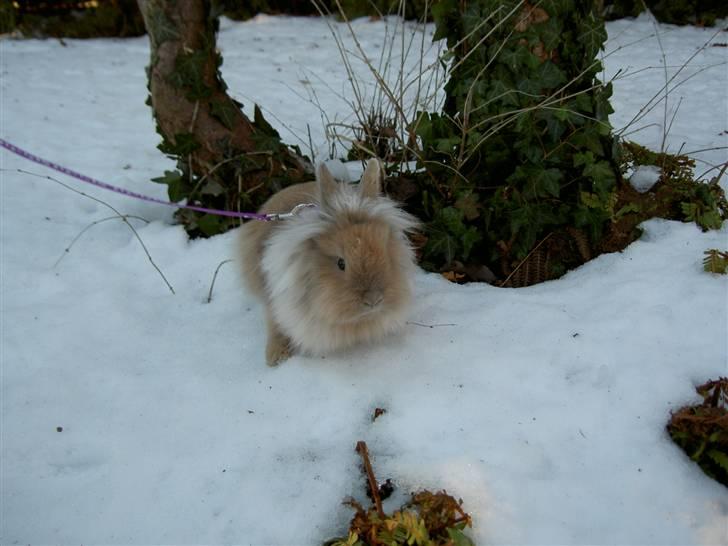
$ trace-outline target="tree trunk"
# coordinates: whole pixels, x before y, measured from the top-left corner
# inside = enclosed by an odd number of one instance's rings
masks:
[[[591,3],[566,0],[543,3],[514,0],[444,0],[432,10],[437,25],[436,38],[447,38],[452,57],[443,115],[433,114],[421,121],[418,130],[423,146],[424,164],[434,176],[424,215],[433,217],[424,257],[432,262],[485,264],[512,283],[530,284],[552,278],[585,261],[601,239],[611,219],[619,181],[618,146],[608,121],[611,86],[598,81],[601,66],[597,58],[606,38],[606,28]],[[528,279],[520,280],[514,275],[529,272]]]
[[[222,59],[216,47],[217,18],[212,15],[210,0],[138,0],[150,40],[151,60],[148,70],[150,101],[159,132],[163,139],[159,147],[162,151],[178,160],[178,172],[169,172],[154,181],[168,184],[169,197],[176,202],[182,199],[211,208],[225,208],[229,210],[249,210],[257,208],[270,194],[291,183],[303,180],[307,170],[306,163],[281,142],[278,134],[263,118],[256,105],[254,122],[244,115],[239,104],[228,95],[219,71]],[[234,220],[182,210],[177,216],[191,235],[212,235],[223,231],[239,223]]]

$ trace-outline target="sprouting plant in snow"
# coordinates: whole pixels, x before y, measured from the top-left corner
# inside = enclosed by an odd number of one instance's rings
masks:
[[[667,428],[671,437],[702,469],[706,474],[728,487],[728,378],[723,377],[716,380],[707,382],[695,389],[704,400],[701,404],[684,407],[673,413]]]
[[[720,274],[724,275],[728,273],[728,252],[715,249],[709,249],[704,252],[705,256],[703,263],[704,270],[709,273]]]
[[[474,542],[465,534],[465,529],[472,525],[471,517],[462,509],[462,500],[457,500],[445,491],[433,493],[427,490],[412,494],[410,500],[389,515],[383,509],[378,486],[372,468],[365,442],[358,442],[356,449],[361,456],[367,480],[367,490],[374,503],[368,510],[351,498],[345,502],[355,510],[347,536],[327,540],[324,546],[474,546]]]

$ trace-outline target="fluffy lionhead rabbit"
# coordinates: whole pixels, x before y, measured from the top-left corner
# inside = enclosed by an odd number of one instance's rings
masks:
[[[294,352],[321,355],[359,343],[372,342],[403,327],[411,298],[415,265],[413,253],[405,233],[418,227],[417,220],[381,194],[382,168],[378,160],[370,160],[358,186],[337,182],[323,164],[318,167],[317,181],[290,186],[271,197],[261,208],[261,213],[287,213],[300,203],[314,203],[316,207],[306,208],[289,219],[265,222],[251,220],[240,229],[240,248],[244,277],[251,291],[261,299],[265,307],[267,328],[266,362],[274,366]]]

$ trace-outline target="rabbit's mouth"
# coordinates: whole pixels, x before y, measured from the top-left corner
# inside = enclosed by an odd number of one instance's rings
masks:
[[[371,320],[381,313],[383,306],[380,301],[377,305],[370,305],[362,304],[358,313],[351,317],[347,319],[342,320],[339,322],[346,324],[352,324]]]

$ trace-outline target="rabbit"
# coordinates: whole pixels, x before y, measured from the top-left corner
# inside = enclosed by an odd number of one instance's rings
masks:
[[[261,213],[286,213],[301,203],[314,203],[314,207],[306,208],[289,218],[275,221],[251,221],[240,227],[238,240],[243,276],[249,290],[261,300],[265,310],[267,331],[266,362],[273,367],[295,353],[322,356],[357,344],[374,342],[403,328],[412,298],[412,284],[416,268],[414,253],[406,234],[418,228],[419,221],[382,194],[382,167],[379,160],[371,159],[358,186],[337,182],[323,163],[317,168],[316,181],[290,186],[273,195],[260,209]]]

